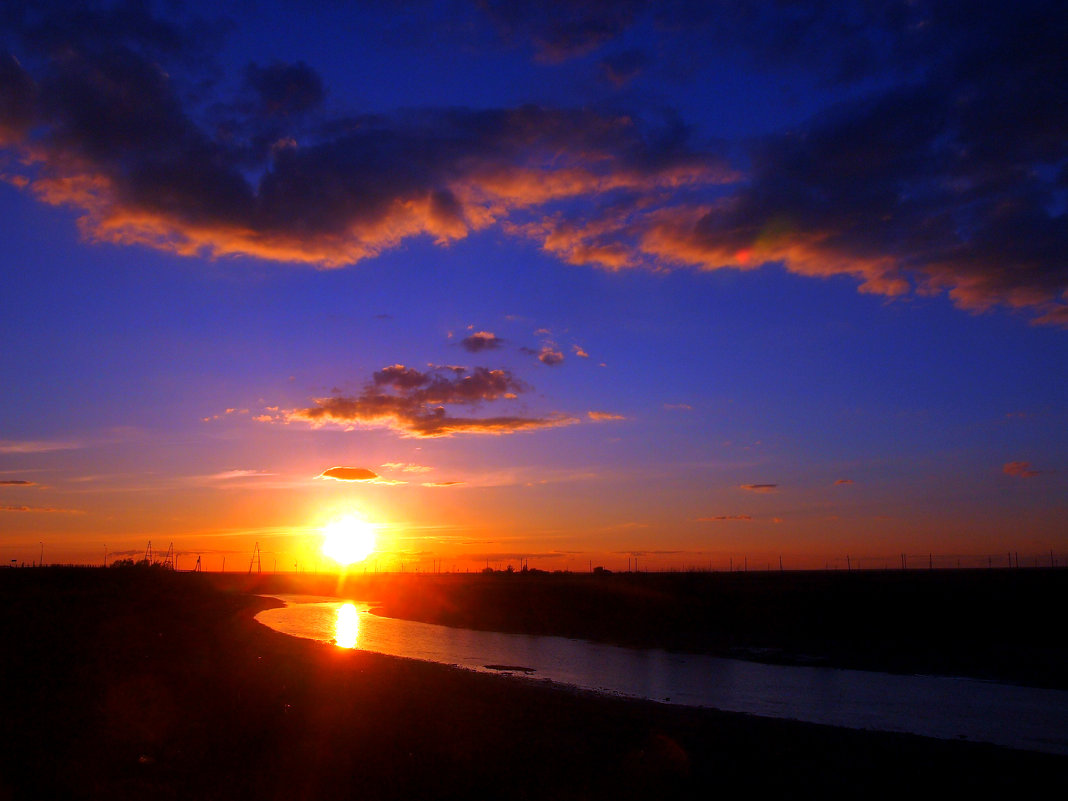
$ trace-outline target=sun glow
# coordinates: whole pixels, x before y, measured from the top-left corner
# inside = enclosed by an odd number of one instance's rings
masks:
[[[348,565],[363,561],[374,552],[376,545],[376,534],[374,525],[352,515],[348,515],[330,522],[323,528],[324,540],[321,549],[322,553],[342,566]]]

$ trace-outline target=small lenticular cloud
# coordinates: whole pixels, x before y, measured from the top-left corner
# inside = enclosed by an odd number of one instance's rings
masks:
[[[363,468],[336,466],[323,471],[319,477],[342,481],[356,482],[361,481],[373,481],[379,478],[378,474],[368,469]]]
[[[834,486],[845,485],[850,485],[854,484],[854,481],[850,479],[839,479],[834,482]]]
[[[746,484],[740,485],[741,489],[748,491],[760,493],[772,493],[777,491],[778,485],[779,484],[763,483],[761,484]]]

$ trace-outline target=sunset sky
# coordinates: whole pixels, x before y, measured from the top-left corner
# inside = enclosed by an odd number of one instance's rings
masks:
[[[431,1],[188,4],[4,3],[0,19],[0,562],[99,562],[175,545],[181,568],[245,569],[258,541],[265,569],[323,569],[322,526],[353,513],[378,528],[378,569],[457,569],[526,564],[546,569],[713,567],[784,560],[789,567],[899,564],[899,553],[947,565],[1068,554],[1068,13],[1062,3],[778,3]]]

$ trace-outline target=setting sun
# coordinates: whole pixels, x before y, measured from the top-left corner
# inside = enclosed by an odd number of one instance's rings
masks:
[[[321,550],[323,554],[343,566],[363,561],[375,550],[376,538],[374,525],[355,516],[349,515],[330,522],[323,528],[324,540]]]

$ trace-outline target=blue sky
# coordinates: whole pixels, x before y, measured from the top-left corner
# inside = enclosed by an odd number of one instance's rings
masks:
[[[314,564],[320,527],[335,516],[355,513],[379,525],[382,564],[503,564],[526,556],[534,567],[624,566],[633,555],[672,568],[787,555],[798,567],[929,552],[981,561],[989,554],[1067,552],[1068,384],[1064,68],[1055,52],[1066,14],[1054,4],[1011,4],[980,17],[955,4],[848,4],[750,5],[565,2],[551,5],[423,2],[355,10],[336,3],[193,6],[179,16],[151,4],[14,5],[0,17],[0,222],[2,249],[0,456],[1,559],[31,560],[44,542],[55,559],[90,560],[171,539],[180,551],[237,559],[257,541],[282,564]],[[320,475],[335,465],[371,471],[378,479],[339,482]]]

